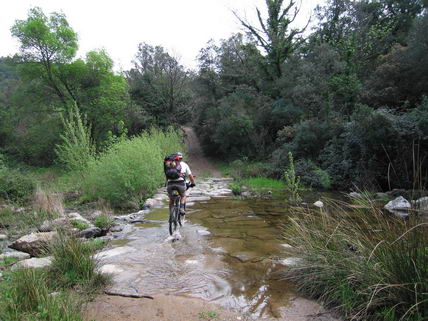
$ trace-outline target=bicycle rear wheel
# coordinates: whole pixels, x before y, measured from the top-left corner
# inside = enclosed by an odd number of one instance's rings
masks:
[[[181,223],[179,211],[179,206],[180,202],[179,197],[176,197],[175,201],[174,199],[174,205],[170,211],[169,224],[169,232],[171,236],[175,231],[176,231],[178,223],[181,225]]]

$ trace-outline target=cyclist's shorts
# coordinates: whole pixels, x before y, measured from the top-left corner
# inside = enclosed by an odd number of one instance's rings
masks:
[[[172,196],[172,192],[175,188],[178,191],[181,197],[184,197],[186,192],[186,185],[184,180],[182,181],[169,181],[167,185],[167,191],[169,196],[171,197]]]

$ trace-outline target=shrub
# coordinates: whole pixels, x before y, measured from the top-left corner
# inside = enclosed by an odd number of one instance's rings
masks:
[[[84,193],[84,197],[89,200],[103,199],[109,201],[113,207],[122,205],[127,201],[136,200],[140,202],[148,197],[164,182],[163,165],[163,159],[166,154],[176,152],[184,149],[180,134],[171,129],[164,133],[154,129],[149,132],[146,132],[141,135],[114,145],[97,159],[90,162],[84,174],[82,185]]]
[[[91,130],[81,115],[77,105],[75,105],[69,111],[66,119],[62,117],[64,132],[61,136],[62,142],[56,146],[55,152],[56,152],[59,162],[63,164],[67,169],[72,171],[74,170],[79,171],[84,170],[90,160],[92,160],[95,154],[95,147],[91,138]]]
[[[29,201],[35,187],[35,182],[33,178],[29,175],[22,172],[16,169],[12,169],[4,166],[5,167],[0,167],[0,198],[6,199],[14,202],[18,202],[23,203]]]
[[[320,168],[312,161],[304,159],[301,159],[296,162],[296,174],[301,178],[301,182],[304,186],[316,188],[322,188],[327,189],[331,188],[331,182],[329,174],[324,170]]]
[[[295,283],[301,291],[324,302],[328,305],[342,311],[351,320],[385,320],[387,315],[389,320],[422,320],[428,318],[428,249],[427,245],[428,238],[425,232],[425,223],[421,223],[417,217],[413,217],[407,222],[394,216],[386,215],[379,209],[374,206],[374,202],[367,200],[368,209],[353,209],[345,204],[330,201],[327,207],[316,211],[305,209],[296,212],[284,229],[283,235],[293,247],[292,255],[303,259],[298,265],[289,269],[286,273]]]

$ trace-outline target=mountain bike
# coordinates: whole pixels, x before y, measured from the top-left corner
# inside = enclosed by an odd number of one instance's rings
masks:
[[[173,201],[173,205],[171,209],[170,208],[169,219],[169,232],[171,236],[176,231],[178,226],[182,226],[181,219],[180,209],[180,205],[181,197],[177,189],[173,189],[171,197]],[[186,190],[190,188],[190,183],[186,183]]]

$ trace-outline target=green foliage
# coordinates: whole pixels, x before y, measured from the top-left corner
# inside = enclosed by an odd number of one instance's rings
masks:
[[[71,225],[75,228],[76,228],[81,231],[86,229],[90,227],[87,223],[80,220],[71,220]]]
[[[113,222],[112,218],[110,216],[106,215],[100,215],[98,216],[97,216],[94,222],[94,225],[102,229],[108,229],[112,226]]]
[[[65,232],[59,232],[57,241],[52,243],[49,249],[50,254],[53,256],[52,264],[49,268],[49,277],[52,282],[58,286],[65,288],[70,288],[77,285],[86,287],[89,292],[95,290],[107,282],[107,278],[98,272],[96,263],[92,256],[94,254],[93,247],[85,245],[73,235],[69,235]]]
[[[62,293],[58,295],[50,295],[54,291],[48,287],[45,271],[32,269],[21,269],[9,275],[7,280],[1,283],[0,300],[0,319],[5,320],[17,321],[24,320],[57,321],[81,321],[78,305],[77,301],[69,295]]]
[[[284,171],[283,176],[283,178],[285,182],[285,190],[291,194],[291,200],[295,201],[299,201],[301,199],[299,193],[301,189],[300,182],[300,177],[296,175],[296,173],[294,163],[293,156],[291,152],[289,152],[288,155],[288,159],[289,163],[288,168]]]
[[[124,205],[126,201],[136,200],[139,203],[151,195],[165,180],[163,170],[163,159],[165,155],[185,149],[184,148],[180,134],[172,129],[165,132],[153,129],[149,132],[146,132],[139,136],[119,143],[113,146],[96,160],[91,161],[86,170],[82,184],[85,198],[92,200],[103,199],[107,200],[114,206]]]
[[[282,189],[287,185],[282,181],[270,178],[262,177],[253,177],[251,178],[247,178],[242,180],[242,184],[249,187],[250,189],[257,190],[269,190]]]
[[[238,181],[239,182],[233,182],[229,184],[229,188],[231,189],[233,194],[236,195],[241,195],[242,191],[242,183]]]
[[[300,159],[300,160],[296,162],[296,167],[295,165],[296,174],[300,177],[302,185],[309,187],[314,188],[331,189],[331,180],[330,176],[328,172],[318,167],[314,161],[304,159]]]
[[[76,104],[69,112],[67,118],[63,118],[64,133],[60,136],[63,141],[57,146],[55,151],[58,157],[58,161],[64,165],[69,171],[83,171],[86,167],[89,161],[93,159],[95,155],[95,147],[93,144],[91,137],[91,129],[82,117]]]
[[[218,317],[218,313],[214,311],[209,311],[205,312],[200,312],[198,315],[199,318],[205,320],[212,320],[217,318]]]
[[[346,318],[358,320],[422,320],[427,318],[427,304],[428,256],[427,239],[423,224],[418,217],[413,217],[407,222],[400,218],[385,215],[380,208],[375,208],[373,200],[367,199],[365,203],[369,206],[364,209],[354,209],[344,203],[329,202],[324,211],[315,211],[302,209],[296,212],[289,224],[284,226],[284,236],[294,247],[291,254],[302,259],[298,266],[292,267],[286,273],[302,292],[322,300],[327,305],[341,310]]]
[[[14,169],[3,166],[4,167],[0,167],[0,198],[16,202],[24,203],[29,201],[32,194],[36,185],[34,179],[27,173],[22,172],[18,169]]]

